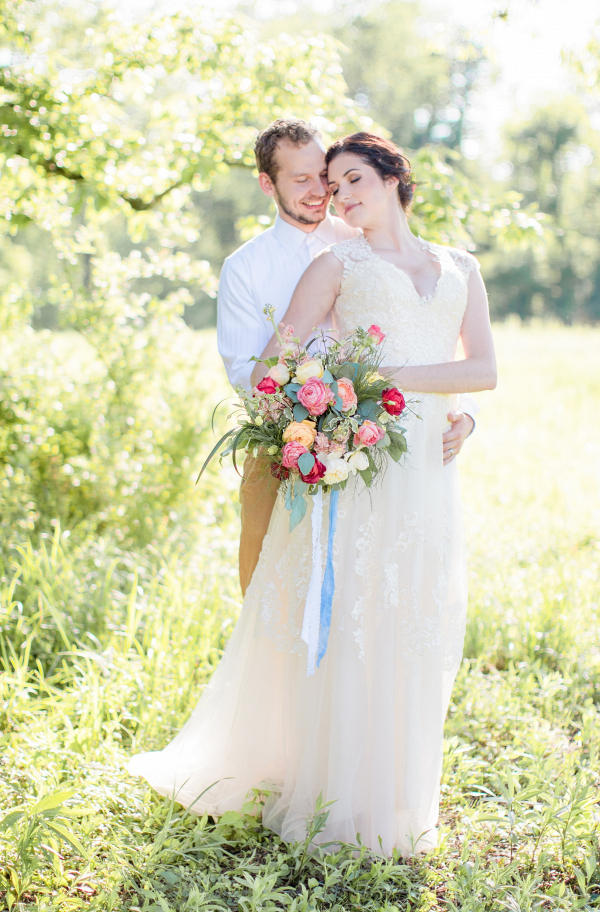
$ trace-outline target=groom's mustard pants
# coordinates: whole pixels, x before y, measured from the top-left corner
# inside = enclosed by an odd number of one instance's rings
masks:
[[[241,531],[239,555],[239,570],[241,590],[244,595],[256,568],[275,502],[279,483],[270,473],[268,457],[259,455],[255,457],[247,455],[244,463],[243,476],[240,489],[241,517]]]

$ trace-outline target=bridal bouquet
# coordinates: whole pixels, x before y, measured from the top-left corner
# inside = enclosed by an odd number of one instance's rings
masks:
[[[235,464],[238,451],[266,456],[272,474],[283,486],[286,507],[290,512],[290,532],[301,521],[307,511],[307,496],[312,496],[312,566],[304,610],[301,637],[307,645],[307,675],[314,674],[327,649],[335,587],[333,553],[339,491],[346,487],[350,475],[359,475],[368,488],[382,474],[388,458],[398,462],[407,449],[405,431],[398,422],[408,405],[401,391],[379,372],[385,335],[378,326],[372,325],[366,330],[361,327],[340,341],[324,333],[309,348],[302,345],[291,326],[279,328],[275,325],[273,308],[266,307],[264,312],[275,328],[280,350],[279,356],[263,360],[269,372],[250,394],[239,387],[238,423],[220,439],[205,462],[200,474],[223,444],[222,457],[231,454]],[[329,492],[329,520],[324,571],[322,565],[321,533],[323,520],[323,496]]]
[[[344,489],[351,475],[359,475],[368,488],[384,469],[387,457],[398,462],[407,448],[405,433],[398,420],[407,406],[403,394],[379,372],[385,335],[378,326],[372,325],[366,330],[361,327],[340,341],[323,333],[309,351],[294,335],[293,327],[275,326],[273,308],[266,307],[264,312],[274,327],[280,347],[280,356],[261,361],[268,369],[267,376],[249,393],[239,387],[238,424],[223,435],[207,459],[200,473],[224,443],[221,457],[231,454],[235,465],[237,453],[266,454],[271,472],[284,486],[286,508],[290,511],[290,532],[306,514],[306,495]]]

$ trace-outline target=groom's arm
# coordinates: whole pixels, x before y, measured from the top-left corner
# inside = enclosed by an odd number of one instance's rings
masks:
[[[225,259],[219,281],[217,316],[217,341],[218,349],[224,363],[228,378],[233,386],[241,385],[249,391],[251,387],[250,377],[255,363],[249,360],[253,355],[258,356],[264,347],[270,334],[264,315],[259,313],[253,292],[251,271],[249,265],[241,257],[234,257]]]
[[[470,393],[464,393],[460,395],[459,394],[457,411],[461,412],[471,417],[474,427],[475,421],[475,415],[480,411],[480,407],[475,398]]]

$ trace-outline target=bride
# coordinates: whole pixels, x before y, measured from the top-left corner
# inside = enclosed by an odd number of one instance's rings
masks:
[[[412,234],[407,219],[413,195],[409,163],[392,143],[365,132],[337,141],[327,152],[328,179],[337,214],[363,234],[328,248],[305,270],[284,319],[304,339],[333,309],[341,333],[378,323],[386,334],[383,371],[418,404],[405,422],[409,451],[399,466],[391,461],[381,481],[368,491],[360,479],[351,479],[339,499],[334,551],[335,589],[328,649],[314,676],[306,676],[306,647],[301,638],[302,616],[311,569],[310,515],[290,535],[288,514],[280,496],[238,622],[220,664],[184,728],[164,750],[132,757],[129,772],[145,777],[155,789],[197,812],[217,816],[241,808],[249,791],[257,786],[269,791],[262,822],[287,840],[302,840],[319,795],[331,805],[319,842],[355,842],[358,833],[370,849],[390,854],[395,846],[404,856],[436,846],[444,719],[462,653],[467,601],[459,485],[456,462],[443,466],[441,435],[457,394],[495,388],[496,370],[486,294],[476,260],[467,252],[426,242]],[[260,382],[266,368],[257,363],[252,383]],[[261,357],[279,353],[272,338]],[[454,360],[460,337],[466,358]]]

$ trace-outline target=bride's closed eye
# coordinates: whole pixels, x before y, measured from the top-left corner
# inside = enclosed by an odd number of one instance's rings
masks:
[[[349,183],[355,183],[359,181],[361,177],[356,177],[354,178],[349,180]],[[339,189],[340,188],[336,188],[336,189],[332,191],[332,196],[336,195]]]

